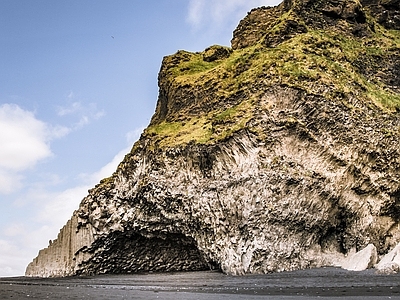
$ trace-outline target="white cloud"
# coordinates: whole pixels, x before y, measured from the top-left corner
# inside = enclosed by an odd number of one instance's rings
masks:
[[[88,189],[94,186],[87,184],[70,188],[60,192],[52,193],[45,191],[41,191],[40,198],[41,198],[37,203],[40,208],[38,213],[37,220],[38,221],[51,227],[52,228],[56,229],[56,228],[60,229],[72,215],[73,211],[77,209],[82,199],[88,194]]]
[[[139,138],[143,131],[144,131],[145,127],[141,127],[136,129],[135,129],[131,131],[126,134],[126,140],[129,145],[133,145]]]
[[[71,132],[71,129],[67,127],[59,125],[57,125],[50,128],[50,134],[52,138],[59,138],[63,137],[67,135]]]
[[[48,225],[43,225],[36,228],[36,224],[30,224],[27,226],[20,224],[16,224],[15,227],[11,227],[3,231],[0,237],[0,277],[11,276],[19,276],[24,275],[27,266],[39,252],[39,250],[47,246],[49,241],[48,237],[55,235],[55,229]]]
[[[49,187],[43,186],[39,186],[28,191],[22,198],[28,198],[29,205],[19,205],[17,209],[22,214],[27,214],[29,217],[4,226],[0,231],[0,277],[7,276],[20,276],[24,274],[26,266],[37,256],[39,250],[48,246],[49,240],[55,239],[59,231],[66,223],[72,215],[73,211],[77,209],[81,200],[88,194],[88,189],[93,187],[94,183],[86,183],[81,185],[56,192],[52,192]]]
[[[6,236],[12,237],[15,236],[19,235],[26,231],[25,225],[21,223],[12,223],[14,224],[9,224],[7,227],[3,229],[2,233]]]
[[[99,182],[100,180],[110,176],[116,171],[117,167],[127,153],[129,152],[130,148],[126,148],[121,151],[116,155],[114,157],[109,163],[102,167],[99,171],[95,173],[91,176],[93,181],[95,182]]]
[[[111,161],[100,169],[100,170],[89,175],[85,174],[81,174],[80,176],[84,181],[88,182],[92,186],[97,183],[101,180],[112,175],[117,168],[120,162],[124,159],[125,155],[129,153],[131,150],[133,143],[137,141],[144,129],[144,127],[140,127],[127,133],[126,135],[126,139],[128,146],[116,154]]]
[[[123,158],[129,151],[131,147],[127,147],[114,156],[112,160],[97,171],[91,174],[85,174],[79,175],[83,184],[57,192],[50,192],[43,187],[31,190],[27,196],[30,200],[34,202],[37,209],[36,215],[34,219],[37,229],[31,228],[24,235],[20,236],[20,244],[31,249],[30,257],[32,258],[37,255],[37,251],[47,246],[50,239],[55,239],[58,232],[66,223],[71,217],[74,210],[78,209],[80,203],[84,197],[88,195],[88,190],[92,188],[103,179],[112,175]],[[18,223],[6,229],[3,234],[9,235],[18,233],[20,228]],[[0,272],[2,266],[0,264]]]
[[[36,119],[33,113],[22,109],[16,105],[8,104],[3,104],[0,108],[0,168],[8,170],[19,171],[35,165],[38,161],[51,155],[51,151],[48,143],[49,139],[49,134],[47,125],[43,122]]]
[[[88,188],[92,187],[103,179],[109,177],[116,171],[117,167],[127,153],[129,153],[131,146],[125,148],[116,154],[111,161],[104,166],[99,170],[98,171],[91,174],[81,174],[79,175],[82,180],[83,181],[88,183]]]
[[[83,184],[57,193],[49,193],[42,189],[31,191],[29,198],[34,198],[38,206],[41,207],[38,218],[39,221],[51,226],[53,228],[61,228],[71,216],[73,211],[78,208],[79,204],[84,197],[88,194],[88,190],[92,188],[103,179],[112,175],[116,170],[119,164],[130,151],[133,143],[138,139],[144,128],[139,128],[127,133],[126,136],[128,146],[120,151],[106,164],[97,171],[90,174],[79,174],[80,180]]]
[[[17,190],[22,186],[21,181],[24,177],[12,171],[6,170],[2,170],[0,166],[0,194],[9,194],[16,190]]]
[[[190,0],[188,8],[187,21],[196,30],[206,27],[210,30],[217,31],[224,27],[228,26],[231,27],[236,25],[240,19],[244,18],[247,12],[256,7],[265,6],[274,6],[282,2],[278,0]]]
[[[54,126],[37,119],[34,113],[23,109],[17,105],[13,104],[4,104],[0,106],[0,194],[8,194],[13,192],[22,187],[21,181],[24,177],[22,172],[35,166],[38,162],[43,160],[52,156],[53,154],[50,148],[50,143],[53,139],[60,138],[70,133],[71,129],[61,125]]]
[[[53,155],[50,148],[49,141],[53,138],[51,127],[36,118],[34,113],[25,110],[14,104],[4,104],[0,106],[0,193],[6,194],[14,191],[21,187],[21,181],[23,177],[20,172],[32,167],[40,161]]]

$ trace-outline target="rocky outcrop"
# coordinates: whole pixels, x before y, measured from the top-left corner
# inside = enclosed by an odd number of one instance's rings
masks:
[[[359,36],[363,36],[368,35],[370,30],[374,31],[375,22],[368,22],[367,13],[387,29],[400,30],[400,0],[366,0],[360,1],[350,0],[336,0],[332,1],[318,0],[305,0],[301,1],[291,0],[287,0],[282,2],[278,7],[263,7],[252,10],[248,14],[240,23],[234,32],[232,42],[232,48],[237,49],[244,48],[255,44],[263,40],[270,46],[275,45],[296,35],[306,32],[309,28],[328,29],[334,26],[339,30],[352,33]]]
[[[368,9],[374,18],[387,29],[391,29],[400,30],[400,0],[365,0],[361,1]]]
[[[201,53],[180,52],[164,58],[159,75],[159,96],[155,113],[150,124],[111,177],[103,180],[88,193],[70,221],[61,231],[59,237],[28,266],[26,274],[30,276],[58,276],[89,274],[218,269],[230,274],[263,273],[340,264],[346,255],[372,244],[380,256],[399,243],[400,195],[400,97],[398,93],[400,44],[399,31],[386,29],[374,16],[370,5],[354,1],[284,1],[279,7],[254,9],[239,25],[234,34],[231,49],[214,45]]]

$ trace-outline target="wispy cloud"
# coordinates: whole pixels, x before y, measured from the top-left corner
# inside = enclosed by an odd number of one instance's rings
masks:
[[[98,109],[96,103],[92,103],[86,104],[79,101],[69,102],[75,98],[75,96],[72,91],[67,98],[69,103],[64,106],[57,106],[57,112],[58,116],[63,117],[68,117],[72,120],[71,124],[67,127],[69,131],[78,130],[94,121],[99,119],[105,115],[105,111]]]
[[[193,26],[197,29],[201,24],[203,19],[203,15],[205,10],[205,4],[206,0],[191,0],[189,3],[188,13],[187,17],[187,21]]]
[[[3,235],[11,237],[19,235],[22,233],[26,232],[26,228],[24,224],[20,223],[12,223],[14,224],[9,224],[7,227],[3,229]]]
[[[75,113],[80,111],[83,109],[81,103],[79,102],[74,102],[67,106],[63,107],[63,106],[58,107],[57,112],[59,116],[63,116]]]
[[[99,170],[91,174],[80,174],[80,178],[84,181],[89,183],[93,186],[94,184],[99,182],[100,180],[105,178],[111,176],[116,169],[118,165],[124,158],[124,156],[130,152],[133,144],[135,142],[139,139],[140,135],[143,131],[145,127],[140,127],[129,132],[125,135],[126,137],[127,147],[118,152],[109,163],[104,166]]]
[[[131,131],[126,134],[126,140],[129,145],[133,145],[133,143],[137,141],[140,137],[140,136],[143,132],[145,128],[146,127],[140,127]]]
[[[26,264],[26,256],[27,252],[19,247],[12,241],[0,239],[0,276],[14,276],[20,273],[15,272],[20,269],[22,264]]]
[[[0,194],[10,194],[15,191],[21,188],[22,187],[22,183],[21,182],[23,178],[23,176],[22,175],[12,171],[8,170],[3,170],[0,166]],[[1,161],[1,156],[0,159]]]
[[[57,126],[52,126],[49,128],[50,134],[51,137],[56,139],[61,138],[67,135],[72,131],[71,128],[65,127],[67,126],[55,125]]]

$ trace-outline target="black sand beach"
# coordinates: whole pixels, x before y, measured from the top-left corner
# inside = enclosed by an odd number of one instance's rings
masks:
[[[334,268],[322,268],[318,269],[278,273],[266,275],[228,276],[218,272],[199,272],[156,274],[126,275],[107,275],[88,277],[51,278],[47,279],[22,277],[0,278],[0,299],[160,299],[266,299],[370,299],[400,299],[400,275],[377,275],[374,270],[359,272],[351,272]]]

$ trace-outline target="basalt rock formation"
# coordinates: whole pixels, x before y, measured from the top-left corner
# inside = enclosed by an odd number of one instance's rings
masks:
[[[60,276],[88,274],[219,269],[229,274],[263,273],[340,264],[344,256],[372,244],[380,257],[400,242],[400,52],[399,0],[286,0],[277,7],[263,7],[252,10],[240,23],[234,33],[231,47],[212,46],[199,53],[180,51],[164,58],[159,75],[159,96],[155,113],[150,124],[111,177],[105,179],[92,189],[55,240],[35,258],[25,271],[28,276]]]

